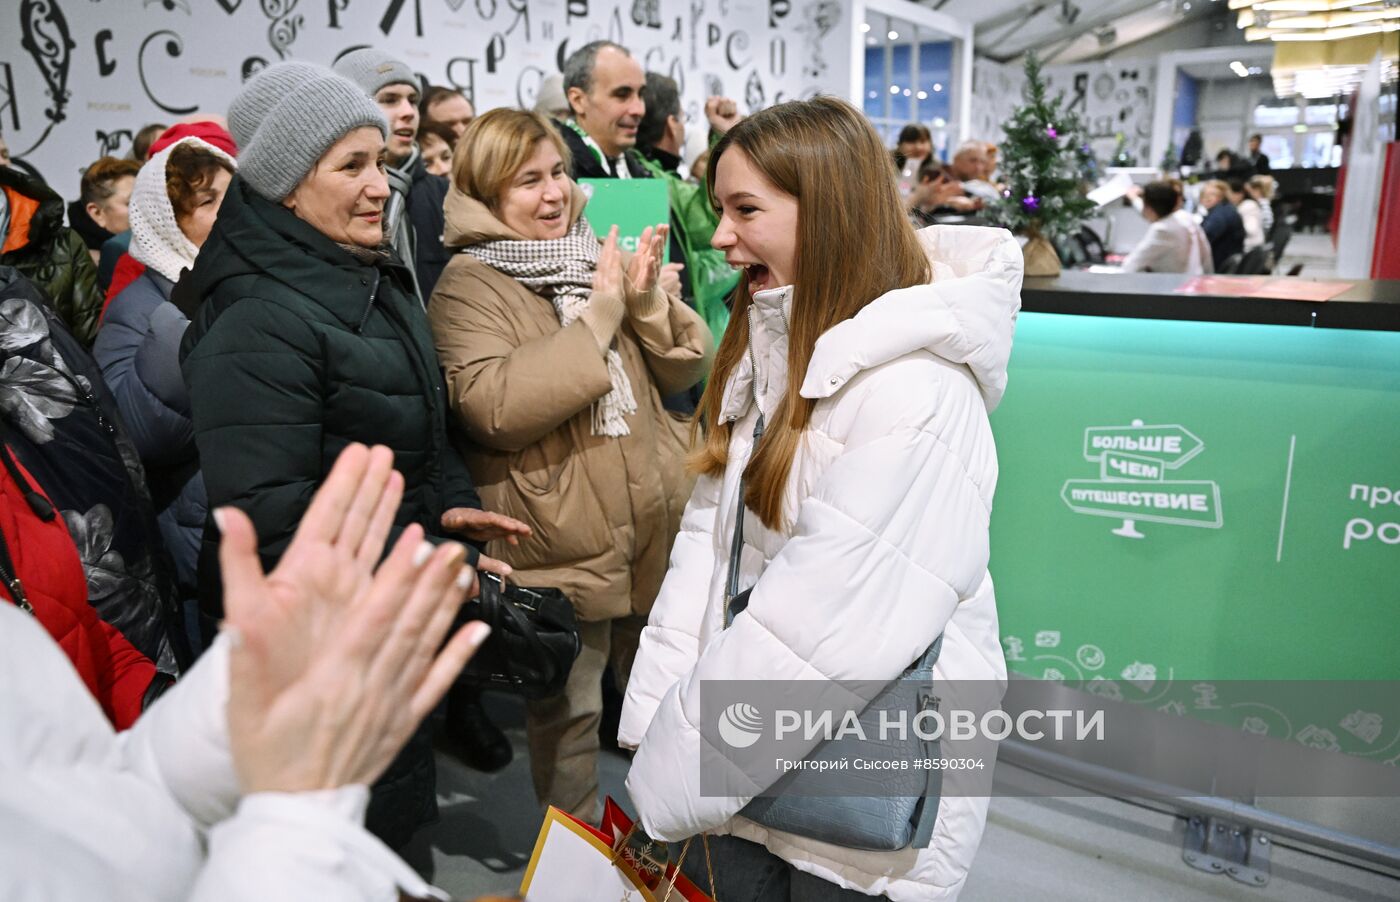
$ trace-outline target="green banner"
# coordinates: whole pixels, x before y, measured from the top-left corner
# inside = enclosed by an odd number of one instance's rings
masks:
[[[1012,671],[1102,692],[1136,687],[1140,696],[1218,680],[1388,680],[1400,675],[1400,334],[1260,325],[1161,321],[1024,313],[1018,323],[1007,394],[992,419],[1001,468],[992,523],[991,571],[995,579],[1004,650]],[[1389,720],[1377,747],[1400,738]],[[1312,725],[1346,737],[1339,724]]]
[[[611,227],[617,225],[619,233],[618,245],[622,249],[635,254],[641,233],[647,228],[669,223],[669,189],[663,180],[648,178],[616,179],[583,178],[577,181],[590,200],[583,212],[599,240],[605,240]],[[663,251],[663,261],[669,262],[669,241]]]

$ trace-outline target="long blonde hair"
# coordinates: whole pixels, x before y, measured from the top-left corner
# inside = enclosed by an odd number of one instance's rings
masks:
[[[774,187],[796,198],[799,204],[794,288],[789,328],[787,388],[746,468],[746,503],[770,529],[782,528],[782,496],[803,434],[816,402],[799,394],[817,339],[836,324],[854,316],[870,302],[892,290],[930,281],[930,266],[906,217],[883,143],[863,115],[849,104],[836,98],[822,97],[776,105],[736,124],[712,150],[706,180],[712,199],[723,154],[737,148]],[[750,294],[745,274],[734,292],[730,322],[717,351],[713,371],[696,414],[696,425],[705,439],[691,458],[692,468],[705,475],[722,475],[727,463],[731,424],[719,422],[724,388],[748,348]]]

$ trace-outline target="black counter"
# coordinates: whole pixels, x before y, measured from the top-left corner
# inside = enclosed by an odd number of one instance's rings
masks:
[[[1329,301],[1316,302],[1253,296],[1235,296],[1174,293],[1193,277],[1176,274],[1128,273],[1095,273],[1068,270],[1056,277],[1026,277],[1022,294],[1024,311],[1151,319],[1293,325],[1323,328],[1400,331],[1400,280],[1353,280],[1338,278],[1319,280],[1291,277],[1299,281],[1350,282],[1351,287]],[[1217,277],[1246,280],[1251,277]]]

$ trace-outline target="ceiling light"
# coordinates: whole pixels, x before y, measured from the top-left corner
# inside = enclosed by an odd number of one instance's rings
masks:
[[[891,94],[898,94],[900,90],[897,85],[891,85],[889,89]]]
[[[919,100],[925,100],[929,97],[926,91],[920,90],[916,95]]]
[[[1230,0],[1229,8],[1237,11],[1237,27],[1245,31],[1246,40],[1253,41],[1265,40],[1294,42],[1335,40],[1366,35],[1400,31],[1400,4],[1390,0]]]
[[[861,32],[864,33],[871,31],[871,26],[867,23],[862,23],[860,27]]]
[[[907,88],[902,91],[903,96],[907,97],[911,96],[911,90]]]
[[[899,35],[897,31],[892,30],[887,33],[888,39],[892,41],[898,39]]]
[[[935,83],[933,86],[933,90],[936,92],[942,92],[944,86],[940,83]]]

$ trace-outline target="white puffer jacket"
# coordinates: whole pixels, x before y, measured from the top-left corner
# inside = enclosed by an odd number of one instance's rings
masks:
[[[989,563],[989,516],[998,472],[988,414],[1002,397],[1020,293],[1023,257],[1014,239],[1002,229],[934,226],[918,233],[935,271],[933,283],[890,292],[820,337],[801,388],[802,397],[818,399],[783,499],[788,532],[772,532],[751,512],[746,513],[740,587],[754,586],[747,612],[723,630],[722,606],[742,462],[748,459],[758,407],[771,415],[786,386],[788,287],[757,293],[752,310],[755,370],[747,355],[726,386],[722,418],[734,424],[724,478],[701,478],[685,511],[668,570],[631,672],[618,742],[638,749],[626,785],[647,832],[658,839],[677,840],[708,830],[758,842],[796,867],[836,884],[896,900],[953,900],[962,888],[985,825],[987,798],[943,796],[930,848],[889,853],[850,850],[771,830],[737,815],[750,798],[701,796],[699,789],[701,680],[892,680],[942,632],[945,637],[935,674],[939,679],[1006,680]]]

